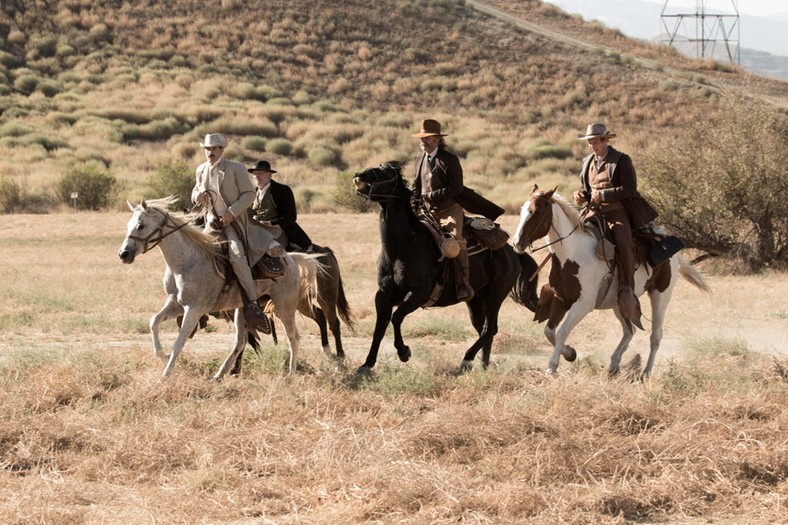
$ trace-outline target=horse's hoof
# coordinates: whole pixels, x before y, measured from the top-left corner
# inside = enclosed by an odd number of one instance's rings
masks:
[[[372,376],[372,370],[369,366],[363,365],[356,370],[356,376],[360,378],[367,379],[371,378]]]
[[[459,368],[459,373],[462,374],[472,371],[473,367],[473,361],[463,360]]]
[[[574,348],[570,346],[566,346],[562,354],[566,361],[570,362],[574,362],[575,361],[577,357],[577,353],[575,349]]]
[[[403,351],[398,351],[398,356],[401,362],[408,362],[411,357],[411,351],[409,347],[405,346]]]

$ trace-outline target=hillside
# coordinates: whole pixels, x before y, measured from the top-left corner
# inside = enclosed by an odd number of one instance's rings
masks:
[[[400,0],[383,5],[355,0],[317,2],[306,0],[251,2],[224,0],[220,9],[206,10],[192,1],[96,2],[43,0],[34,4],[21,1],[4,3],[0,23],[0,155],[0,174],[19,182],[27,192],[46,191],[71,164],[98,161],[126,185],[119,201],[144,195],[148,178],[160,165],[181,161],[191,168],[202,159],[197,143],[205,132],[221,131],[233,139],[228,155],[248,163],[265,155],[294,184],[307,212],[330,209],[338,175],[394,158],[410,158],[418,149],[410,134],[427,114],[444,121],[451,145],[463,158],[469,182],[513,211],[523,201],[507,187],[545,179],[559,183],[574,172],[583,148],[574,135],[590,121],[605,120],[622,135],[621,144],[632,149],[653,141],[654,134],[672,134],[699,118],[713,120],[731,93],[744,92],[773,101],[778,108],[788,105],[786,83],[747,75],[715,64],[686,60],[671,50],[624,38],[621,34],[567,15],[538,1],[501,1]],[[495,16],[478,10],[485,7],[498,10]]]

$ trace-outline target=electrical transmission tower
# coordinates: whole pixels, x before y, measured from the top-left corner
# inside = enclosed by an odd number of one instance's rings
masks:
[[[663,27],[668,37],[663,41],[671,45],[682,43],[695,47],[695,58],[707,58],[716,59],[722,52],[732,64],[740,64],[739,36],[740,32],[739,13],[735,0],[730,0],[734,14],[709,13],[706,8],[709,0],[696,0],[695,12],[691,12],[686,8],[673,8],[669,6],[671,0],[665,0],[662,8],[661,17]],[[718,42],[725,47],[721,52],[717,50]],[[681,49],[687,53],[690,49]]]

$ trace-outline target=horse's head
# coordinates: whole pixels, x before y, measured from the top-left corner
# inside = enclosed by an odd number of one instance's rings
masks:
[[[356,194],[377,202],[385,201],[390,199],[403,197],[409,191],[402,177],[402,172],[403,163],[399,161],[391,161],[374,168],[369,168],[356,174],[353,180]]]
[[[552,200],[556,187],[548,191],[541,191],[535,183],[529,198],[524,204],[521,210],[520,221],[512,240],[512,244],[516,252],[524,252],[526,247],[531,244],[537,239],[544,237],[548,234],[552,223]]]
[[[132,216],[127,225],[127,234],[118,252],[119,257],[123,263],[128,264],[133,263],[137,255],[145,252],[157,243],[156,237],[161,235],[161,231],[168,220],[168,214],[166,210],[167,203],[173,202],[173,199],[159,199],[153,203],[164,202],[165,209],[157,205],[150,205],[144,200],[136,206],[127,201],[128,205],[132,212]]]

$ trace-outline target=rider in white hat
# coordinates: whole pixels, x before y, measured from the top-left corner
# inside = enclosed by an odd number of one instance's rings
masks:
[[[207,207],[206,228],[222,231],[229,244],[229,259],[245,297],[244,315],[248,326],[253,329],[268,331],[268,322],[256,301],[257,293],[250,267],[250,258],[254,265],[264,252],[277,256],[284,255],[284,249],[262,228],[255,228],[250,233],[248,210],[255,200],[255,188],[245,166],[240,163],[224,159],[223,154],[227,144],[225,137],[217,132],[205,136],[204,141],[200,145],[204,150],[206,161],[195,170],[196,182],[192,192],[192,201]],[[255,248],[263,253],[253,254],[251,248]]]

